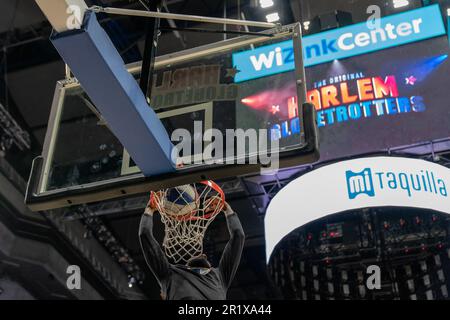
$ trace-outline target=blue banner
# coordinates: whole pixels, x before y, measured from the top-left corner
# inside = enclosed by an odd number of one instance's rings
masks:
[[[439,6],[439,4],[429,6],[389,16],[380,19],[378,28],[374,28],[364,22],[304,37],[302,38],[304,63],[306,67],[368,53],[440,36],[446,33]],[[239,71],[234,79],[236,83],[294,70],[295,68],[293,41],[289,40],[278,43],[254,49],[233,54],[233,65]]]

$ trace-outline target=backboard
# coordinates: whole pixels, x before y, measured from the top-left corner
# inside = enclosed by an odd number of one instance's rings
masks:
[[[300,25],[296,24],[267,31],[258,36],[244,36],[156,58],[151,93],[147,98],[150,106],[154,109],[175,145],[173,159],[177,168],[176,172],[150,177],[144,177],[124,147],[110,131],[107,124],[76,80],[58,82],[56,89],[42,155],[34,161],[27,192],[26,201],[31,210],[44,210],[128,196],[183,184],[260,172],[265,173],[264,168],[278,169],[315,162],[319,158],[317,131],[313,105],[303,103],[306,99]],[[127,66],[129,72],[138,80],[140,75],[140,63]]]

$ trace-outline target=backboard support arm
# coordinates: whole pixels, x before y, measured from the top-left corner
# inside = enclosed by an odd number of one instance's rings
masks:
[[[173,31],[193,32],[202,33],[224,34],[233,34],[245,36],[249,36],[264,37],[269,38],[275,36],[272,34],[262,34],[258,32],[237,31],[227,30],[214,30],[204,29],[192,28],[170,27],[160,27],[160,30]]]
[[[226,25],[236,25],[253,27],[268,28],[274,28],[280,26],[280,24],[265,22],[245,20],[222,18],[199,16],[193,15],[177,14],[160,12],[137,10],[108,7],[93,6],[88,9],[96,13],[102,13],[114,15],[135,16],[140,17],[155,18],[188,21],[206,23]]]
[[[154,64],[158,43],[159,38],[159,34],[160,18],[150,18],[146,23],[146,36],[143,57],[141,73],[140,82],[140,87],[143,93],[147,97],[151,98],[152,83],[151,85],[152,79],[151,75],[153,74]],[[149,9],[149,11],[155,11],[160,12],[162,5],[162,0],[156,1],[147,1],[146,5]]]

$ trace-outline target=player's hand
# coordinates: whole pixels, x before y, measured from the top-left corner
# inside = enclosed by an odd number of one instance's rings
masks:
[[[152,193],[150,197],[149,201],[145,209],[144,214],[151,215],[153,215],[157,210],[156,202],[153,193]]]
[[[224,205],[224,206],[223,210],[226,216],[230,215],[234,213],[234,211],[228,203],[229,202],[225,202]]]
[[[221,203],[221,199],[215,198],[208,198],[204,203],[205,212],[207,213],[211,213],[216,211],[217,205],[218,207]],[[222,208],[219,210],[222,211]]]

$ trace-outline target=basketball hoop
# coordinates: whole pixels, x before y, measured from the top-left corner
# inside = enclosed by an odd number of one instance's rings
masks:
[[[225,203],[225,197],[223,191],[217,184],[212,181],[201,181],[203,182],[163,190],[151,193],[151,200],[152,204],[159,212],[161,216],[161,220],[165,226],[165,236],[163,242],[163,247],[166,254],[174,263],[186,262],[190,259],[203,253],[203,241],[204,235],[209,225],[222,210]]]

